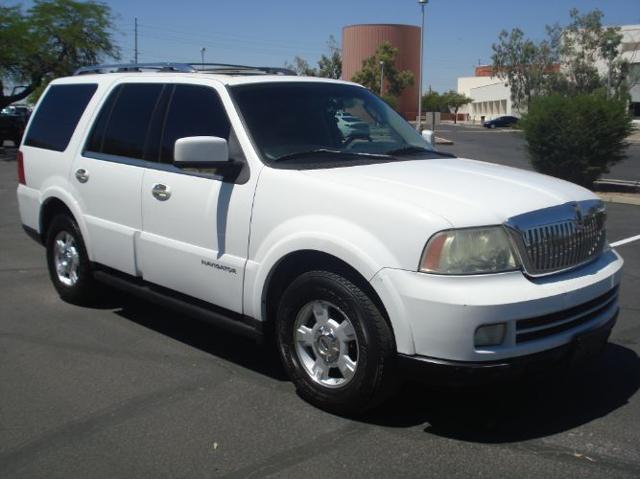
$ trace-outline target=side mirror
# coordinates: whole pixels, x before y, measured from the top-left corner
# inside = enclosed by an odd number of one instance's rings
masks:
[[[421,134],[422,134],[423,139],[430,145],[435,147],[435,142],[434,133],[432,130],[423,130]]]
[[[195,136],[176,139],[174,151],[174,165],[181,168],[222,168],[234,163],[230,161],[227,140],[219,137],[207,136]]]

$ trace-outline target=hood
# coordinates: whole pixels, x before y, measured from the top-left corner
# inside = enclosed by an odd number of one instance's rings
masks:
[[[592,192],[570,182],[528,171],[480,161],[456,158],[402,161],[341,168],[307,170],[302,173],[323,181],[328,181],[390,197],[444,218],[455,227],[461,227],[499,224],[516,215],[569,202],[597,198]]]

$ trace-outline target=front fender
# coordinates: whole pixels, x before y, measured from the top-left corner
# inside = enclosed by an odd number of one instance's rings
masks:
[[[266,320],[263,306],[268,282],[281,260],[290,254],[300,251],[311,250],[321,252],[337,258],[351,266],[369,282],[385,264],[395,264],[397,260],[390,249],[371,233],[359,226],[341,218],[313,215],[289,220],[277,226],[255,248],[247,264],[245,272],[244,311],[249,316],[261,320]],[[409,325],[404,322],[402,315],[389,314],[399,350],[406,350],[413,342]]]

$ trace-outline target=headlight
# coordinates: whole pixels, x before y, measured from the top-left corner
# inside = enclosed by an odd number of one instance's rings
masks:
[[[424,272],[453,275],[460,275],[490,273],[494,273],[515,270],[520,266],[508,235],[505,229],[499,226],[442,231],[431,237],[423,252],[419,267],[420,271]]]

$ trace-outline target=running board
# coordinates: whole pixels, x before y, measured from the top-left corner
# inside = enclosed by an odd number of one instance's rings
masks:
[[[218,326],[231,332],[242,335],[261,342],[264,338],[264,334],[262,322],[241,314],[235,313],[199,300],[150,283],[145,282],[133,277],[129,278],[125,274],[114,271],[100,269],[93,272],[94,279],[107,285],[134,295],[159,305],[175,310],[193,318]]]

